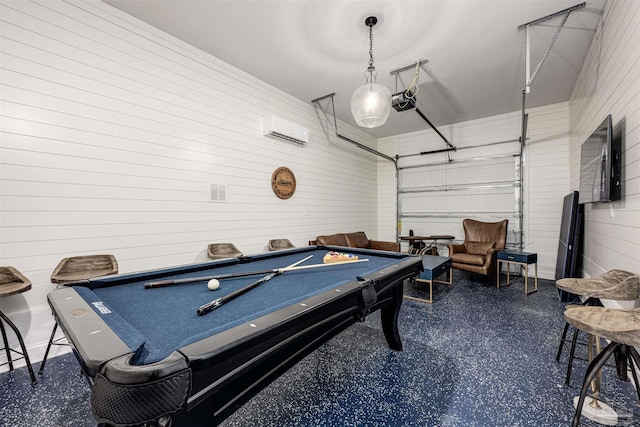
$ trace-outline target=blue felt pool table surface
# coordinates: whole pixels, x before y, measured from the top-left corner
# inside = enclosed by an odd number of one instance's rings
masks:
[[[139,355],[134,360],[136,364],[147,364],[163,359],[176,349],[308,298],[338,287],[342,284],[355,281],[360,277],[386,268],[398,262],[399,254],[368,254],[359,256],[367,261],[285,272],[203,316],[197,316],[196,309],[200,306],[243,287],[265,275],[261,275],[221,280],[219,289],[214,291],[208,290],[206,281],[157,288],[145,289],[144,284],[152,280],[148,273],[132,274],[130,282],[123,284],[123,275],[115,276],[118,285],[108,277],[91,281],[91,287],[75,286],[76,290],[126,344]],[[251,262],[226,265],[224,261],[204,263],[202,267],[211,266],[197,271],[182,272],[180,267],[162,270],[162,280],[176,279],[279,268],[286,267],[310,255],[314,256],[300,265],[322,264],[327,249],[317,249],[310,252],[294,252],[271,258],[254,258]]]

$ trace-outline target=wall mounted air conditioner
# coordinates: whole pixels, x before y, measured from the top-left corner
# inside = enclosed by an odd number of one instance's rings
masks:
[[[263,128],[265,136],[281,139],[303,145],[307,143],[309,139],[309,129],[306,128],[273,115],[268,115],[263,117]]]

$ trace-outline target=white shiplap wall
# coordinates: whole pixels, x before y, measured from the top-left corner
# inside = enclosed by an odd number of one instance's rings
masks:
[[[321,116],[309,102],[298,100],[233,67],[99,1],[59,0],[3,0],[0,6],[1,38],[0,246],[0,265],[14,265],[34,283],[32,291],[0,300],[0,309],[12,318],[24,334],[34,360],[40,359],[53,324],[46,301],[52,271],[62,257],[100,253],[114,253],[122,273],[204,260],[208,242],[233,242],[246,254],[263,252],[270,238],[288,238],[298,247],[320,234],[362,230],[375,239],[379,230],[394,234],[395,220],[378,225],[377,157],[327,134]],[[262,136],[262,116],[269,112],[311,129],[311,139],[305,147]],[[270,177],[278,166],[291,167],[297,178],[297,193],[289,200],[280,200],[271,192]],[[209,184],[227,184],[226,203],[209,203]],[[342,133],[374,147],[376,140],[341,123]]]
[[[620,134],[622,138],[622,199],[616,202],[585,205],[584,276],[594,276],[615,268],[621,269],[636,273],[640,273],[640,2],[633,0],[608,1],[600,24],[597,30],[570,100],[570,125],[571,129],[570,150],[571,189],[579,190],[579,181],[581,144],[608,114],[612,115],[615,134]]]
[[[563,197],[569,192],[568,153],[568,102],[543,107],[528,109],[528,139],[524,154],[524,205],[523,209],[524,251],[537,252],[539,277],[554,279]],[[460,148],[519,139],[521,123],[521,111],[440,127],[438,128],[455,146]],[[489,196],[483,191],[480,198],[471,194],[464,196],[466,206],[452,190],[447,200],[440,200],[431,193],[419,193],[410,201],[418,209],[447,213],[447,208],[461,213],[465,207],[471,213],[496,211],[495,200],[505,201],[505,196]],[[444,148],[444,142],[431,130],[380,139],[379,144],[380,150],[388,154],[406,155]],[[461,240],[465,237],[459,218],[404,219],[400,230],[406,235],[411,228],[417,234],[450,234]],[[461,150],[450,154],[451,158],[460,160],[493,154],[497,155],[519,152],[518,142]],[[436,166],[431,169],[441,171],[443,182],[474,182],[477,167],[454,167],[455,161],[449,166]],[[380,164],[381,182],[379,200],[394,200],[391,192],[394,170],[390,165]],[[440,163],[446,160],[445,153],[400,159],[402,165]],[[513,160],[503,167],[511,169],[500,173],[509,179],[513,179]],[[517,232],[517,221],[510,218],[509,233]],[[513,192],[518,190],[509,188],[512,212],[515,208]],[[413,170],[400,172],[410,178]],[[423,186],[434,185],[434,182],[421,182]],[[508,240],[513,241],[515,236],[509,235]]]

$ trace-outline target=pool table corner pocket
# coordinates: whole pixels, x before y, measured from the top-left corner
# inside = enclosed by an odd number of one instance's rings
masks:
[[[146,365],[131,365],[132,353],[112,360],[104,364],[100,372],[95,378],[91,392],[91,405],[94,416],[101,423],[106,423],[118,425],[125,424],[142,424],[155,421],[163,417],[169,416],[185,409],[191,392],[192,372],[184,356],[178,352],[174,352],[164,360]]]

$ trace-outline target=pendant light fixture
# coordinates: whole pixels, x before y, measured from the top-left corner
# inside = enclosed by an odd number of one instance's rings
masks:
[[[391,107],[391,93],[388,88],[380,84],[376,83],[377,72],[374,67],[372,27],[377,24],[377,18],[372,16],[365,19],[365,25],[369,27],[369,60],[368,67],[365,73],[366,78],[365,84],[356,90],[353,94],[351,100],[351,108],[352,114],[357,124],[362,127],[369,128],[373,128],[381,126],[385,123],[390,113]]]

